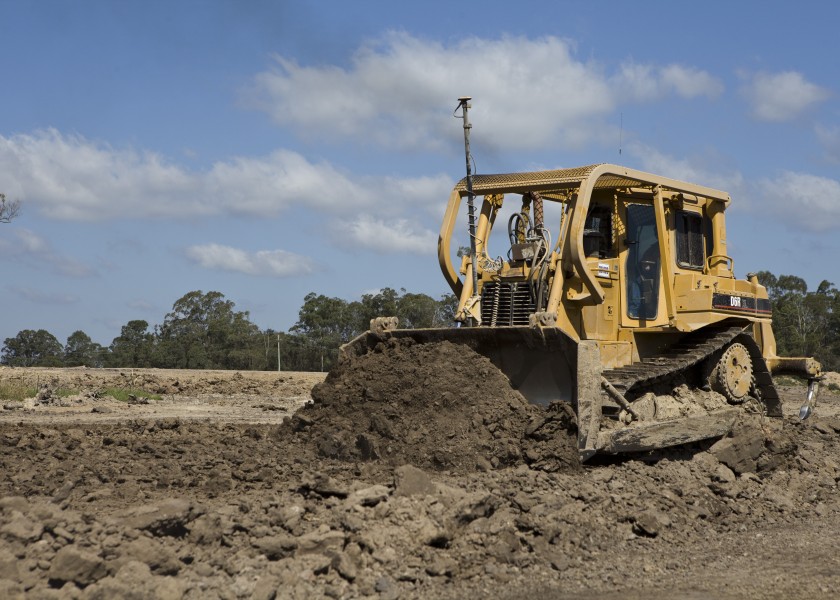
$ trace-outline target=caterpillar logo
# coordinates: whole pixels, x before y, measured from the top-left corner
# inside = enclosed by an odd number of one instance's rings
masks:
[[[734,311],[744,313],[750,313],[764,315],[770,315],[772,312],[769,299],[759,299],[749,296],[739,296],[727,294],[714,293],[712,301],[712,309]]]

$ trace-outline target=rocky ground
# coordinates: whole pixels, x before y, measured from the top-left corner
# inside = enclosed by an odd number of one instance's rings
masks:
[[[825,388],[815,415],[803,424],[794,419],[805,392],[801,385],[781,387],[787,417],[773,420],[747,415],[726,438],[655,455],[600,459],[582,468],[575,459],[572,416],[561,408],[547,411],[526,404],[490,364],[446,344],[424,346],[396,345],[348,362],[322,383],[323,374],[86,370],[0,369],[0,382],[26,383],[40,390],[36,399],[5,403],[0,415],[0,597],[71,598],[463,598],[833,598],[840,595],[840,396]],[[119,402],[101,392],[116,387],[134,389],[133,400]],[[315,401],[294,413],[311,396]]]

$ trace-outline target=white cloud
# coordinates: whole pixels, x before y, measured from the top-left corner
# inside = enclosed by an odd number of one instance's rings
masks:
[[[306,134],[318,133],[330,137],[350,137],[402,148],[435,148],[461,134],[451,121],[457,95],[471,95],[476,98],[473,109],[476,120],[481,120],[483,144],[516,149],[559,146],[574,147],[591,140],[604,126],[599,120],[613,111],[618,101],[625,101],[628,89],[633,92],[631,100],[649,101],[673,93],[683,97],[718,96],[723,86],[704,71],[682,66],[624,65],[618,75],[608,78],[600,65],[576,60],[572,43],[555,37],[504,37],[495,40],[470,37],[448,46],[402,33],[391,33],[379,42],[366,45],[355,54],[348,69],[332,66],[305,66],[283,56],[276,56],[274,68],[256,75],[252,87],[243,93],[247,104],[265,111],[277,124],[294,126]]]
[[[23,253],[40,255],[53,254],[46,240],[39,236],[35,233],[27,229],[19,229],[14,232],[18,239],[18,250]]]
[[[162,214],[201,209],[196,201],[190,207],[180,205],[199,196],[195,180],[181,169],[168,164],[158,155],[127,150],[117,150],[107,145],[92,143],[79,136],[63,136],[53,128],[28,135],[22,134],[7,138],[0,136],[0,168],[10,195],[37,206],[44,214],[61,219],[90,220],[99,218],[136,216],[139,209],[145,205],[144,210]]]
[[[234,272],[258,276],[285,277],[308,274],[314,272],[318,267],[311,258],[280,250],[264,250],[251,253],[232,247],[212,243],[210,244],[189,246],[185,251],[186,256],[193,262],[204,268]]]
[[[744,186],[743,176],[740,172],[720,165],[720,159],[713,157],[686,157],[678,158],[664,154],[649,146],[638,143],[628,145],[628,153],[640,162],[642,169],[662,176],[714,188],[728,192],[734,197],[739,196]]]
[[[385,211],[398,211],[417,202],[438,202],[445,198],[453,182],[445,175],[402,179],[394,177],[359,177],[346,174],[326,162],[312,162],[292,151],[279,150],[263,157],[250,158],[240,157],[214,164],[208,171],[190,171],[153,153],[119,149],[75,135],[69,136],[51,129],[6,138],[0,135],[0,182],[9,196],[21,199],[25,205],[34,207],[45,216],[63,220],[89,221],[136,218],[193,218],[235,214],[266,217],[275,216],[291,206],[303,206],[332,213],[349,213],[378,205]]]
[[[72,258],[58,253],[48,241],[33,231],[23,228],[15,228],[13,232],[13,238],[0,238],[0,254],[6,257],[12,257],[40,267],[45,267],[52,273],[74,278],[91,276],[95,274],[94,270],[86,265]]]
[[[10,195],[37,206],[44,215],[57,219],[76,220],[95,220],[140,217],[190,217],[226,214],[275,215],[291,204],[304,203],[318,208],[337,200],[325,194],[324,183],[340,187],[344,201],[351,205],[365,204],[372,195],[327,164],[313,164],[294,152],[279,151],[257,159],[239,158],[217,163],[208,172],[194,172],[169,162],[154,153],[115,149],[107,144],[90,141],[80,136],[66,136],[51,128],[31,134],[0,138],[0,168]]]
[[[351,248],[366,249],[385,254],[394,253],[432,254],[437,251],[438,234],[418,226],[415,222],[404,219],[396,219],[388,221],[372,217],[368,215],[360,215],[352,221],[333,224],[333,230],[337,239],[341,244]]]
[[[157,306],[150,302],[145,300],[138,299],[129,301],[126,305],[130,308],[137,310],[144,311],[148,312],[157,309]]]
[[[762,206],[781,218],[789,226],[807,231],[822,232],[840,228],[840,182],[836,180],[804,173],[784,172],[777,178],[760,182],[759,189],[763,195],[760,201]]]
[[[640,144],[630,144],[627,152],[636,159],[644,170],[672,178],[707,186],[728,192],[733,198],[732,209],[750,211],[761,216],[776,218],[792,229],[814,232],[823,232],[840,228],[840,181],[804,173],[784,172],[778,178],[753,181],[746,180],[741,172],[726,166],[725,158],[710,156],[695,156],[678,158],[664,154],[651,147]]]
[[[407,208],[411,209],[418,208],[437,218],[441,218],[453,187],[458,182],[445,175],[432,176],[405,178],[386,177],[382,178],[368,177],[361,180],[366,187],[374,191],[379,199],[377,209],[380,214],[394,215],[404,212]]]
[[[9,286],[8,288],[12,293],[29,302],[40,304],[63,305],[74,304],[80,299],[74,295],[58,293],[52,293],[27,287]]]
[[[744,95],[751,104],[753,115],[760,120],[779,122],[793,119],[814,105],[827,99],[830,95],[828,91],[806,80],[801,73],[793,71],[788,71],[777,73],[755,73],[742,90]]]
[[[707,72],[697,69],[680,65],[669,65],[660,69],[660,76],[664,89],[672,88],[680,97],[689,98],[704,96],[708,98],[715,98],[723,94],[724,88],[722,83]]]
[[[695,68],[673,64],[662,67],[651,65],[629,62],[623,64],[617,74],[611,78],[610,82],[616,96],[628,100],[634,100],[640,102],[651,102],[659,100],[672,93],[684,98],[693,98],[702,96],[712,99],[718,97],[723,91],[723,84],[706,72]]]
[[[830,162],[836,164],[840,164],[840,126],[831,127],[817,126],[815,130],[817,137],[825,152],[826,159]]]
[[[326,163],[312,163],[299,154],[286,150],[279,150],[263,158],[239,158],[215,164],[204,182],[216,211],[256,215],[272,215],[291,205],[304,205],[318,209],[338,210],[369,205],[376,199],[373,192]],[[195,174],[196,179],[205,179],[199,174]]]

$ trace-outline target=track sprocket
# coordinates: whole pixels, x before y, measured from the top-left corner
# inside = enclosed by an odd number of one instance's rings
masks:
[[[753,366],[749,351],[745,345],[739,342],[735,342],[726,347],[711,370],[709,377],[710,388],[724,395],[731,404],[741,404],[747,399],[754,384]]]

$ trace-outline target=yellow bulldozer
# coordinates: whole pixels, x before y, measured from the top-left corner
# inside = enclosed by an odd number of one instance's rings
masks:
[[[574,168],[493,175],[472,175],[469,142],[468,98],[462,98],[468,175],[452,190],[440,231],[438,254],[442,274],[458,299],[455,328],[399,329],[395,318],[374,319],[370,330],[343,347],[342,352],[362,353],[387,337],[408,338],[424,343],[446,340],[466,345],[489,358],[529,401],[545,405],[558,401],[570,403],[577,417],[579,450],[582,461],[596,454],[646,451],[726,435],[740,411],[751,410],[773,418],[782,416],[782,406],[771,374],[782,371],[796,372],[810,380],[799,418],[807,418],[815,403],[821,365],[812,358],[777,357],[768,294],[754,274],[738,280],[727,247],[725,213],[732,200],[726,192],[609,163]],[[465,198],[468,203],[470,246],[458,263],[452,259],[454,229]],[[517,202],[507,222],[502,246],[507,256],[492,258],[489,243],[503,204]],[[679,386],[699,394],[683,393],[674,406],[664,403],[662,394]],[[547,223],[548,206],[560,219]],[[704,390],[726,400],[714,404]],[[477,217],[474,201],[482,197]]]

